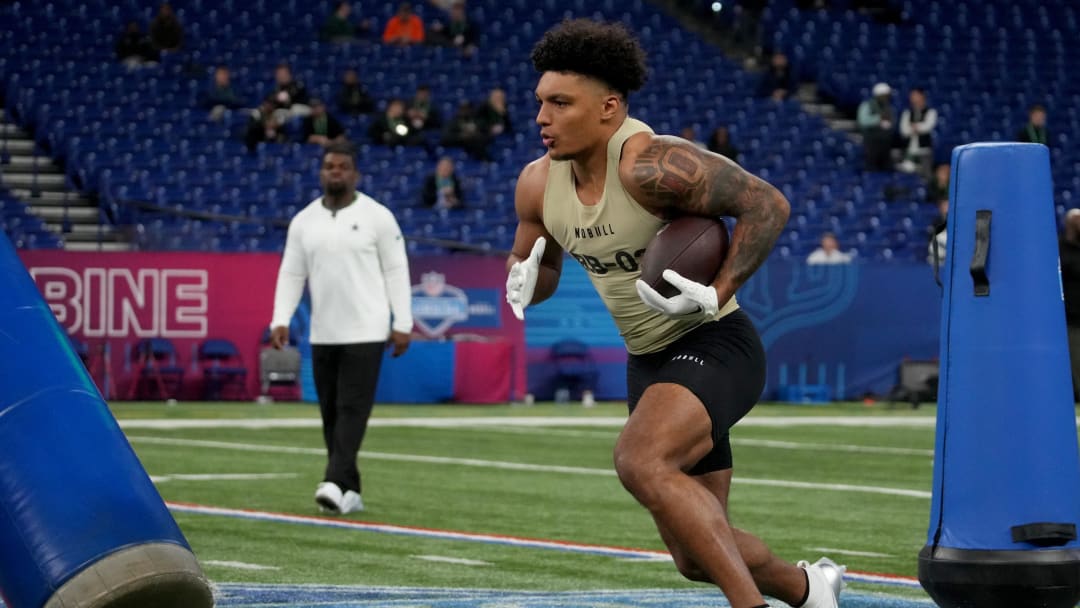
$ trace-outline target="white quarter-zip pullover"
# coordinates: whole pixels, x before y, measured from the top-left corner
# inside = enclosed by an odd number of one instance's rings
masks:
[[[405,245],[399,226],[390,210],[358,191],[352,204],[334,212],[324,206],[322,197],[311,202],[291,220],[277,282],[271,327],[289,325],[307,282],[312,303],[310,341],[314,344],[342,344],[383,341],[389,338],[392,312],[394,331],[410,333],[413,325],[410,278]]]

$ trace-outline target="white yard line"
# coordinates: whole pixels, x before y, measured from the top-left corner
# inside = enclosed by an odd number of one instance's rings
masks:
[[[542,427],[528,427],[504,425],[480,425],[471,427],[460,427],[460,430],[494,432],[539,436],[568,437],[604,439],[613,441],[617,438],[619,433],[618,429],[606,430],[588,430]]]
[[[922,456],[933,457],[933,450],[927,449],[904,448],[877,446],[866,446],[851,444],[828,444],[784,441],[742,438],[731,438],[732,445],[752,447],[763,447],[781,449],[820,451],[832,451],[877,454]]]
[[[407,454],[381,453],[364,450],[360,454],[366,459],[413,462],[435,464],[446,464],[512,470],[593,475],[614,475],[613,470],[605,469],[551,465],[541,465],[500,461]],[[325,448],[306,448],[201,440],[139,436],[128,436],[129,441],[136,443],[227,449],[232,450],[262,452],[319,455],[326,455]]]
[[[614,471],[610,469],[522,463],[474,459],[362,451],[362,457],[375,460],[381,460],[453,465],[509,470],[603,476],[615,476]],[[735,477],[734,485],[751,485],[845,492],[853,492],[921,498],[930,498],[931,493],[927,491],[871,486],[806,482],[799,481]],[[159,437],[129,436],[130,442],[148,444],[211,448],[258,452],[319,455],[325,455],[325,450],[318,448],[307,448]]]
[[[493,564],[486,561],[470,559],[431,555],[413,555],[409,557],[426,561],[444,563],[472,566],[488,566]]]
[[[177,481],[249,481],[294,478],[300,476],[295,473],[234,473],[230,474],[176,474],[154,475],[149,476],[154,483],[163,483],[176,480]]]
[[[669,554],[664,554],[662,555],[656,555],[651,557],[635,558],[614,558],[619,561],[628,562],[640,562],[644,563],[651,562],[670,562],[674,560]]]
[[[936,418],[932,416],[883,416],[879,417],[861,416],[780,416],[774,417],[762,416],[758,417],[750,416],[737,423],[737,427],[745,426],[764,427],[842,426],[847,427],[890,428],[910,427],[915,428],[933,428],[936,424]]]
[[[309,448],[253,444],[204,440],[185,439],[147,436],[127,436],[128,440],[133,443],[143,443],[147,444],[213,448],[241,451],[266,452],[288,454],[325,455],[327,450],[320,448]]]
[[[762,447],[780,449],[814,451],[825,451],[892,455],[933,456],[933,450],[923,449],[857,445],[853,444],[829,444],[744,438],[733,438],[731,440],[731,445],[751,447]],[[477,426],[475,427],[460,427],[464,430],[480,430],[504,433],[538,436],[593,438],[613,441],[618,437],[618,432],[548,428],[537,428],[502,426]]]
[[[321,420],[317,418],[268,418],[264,419],[181,419],[177,420],[167,419],[124,419],[118,420],[121,429],[147,429],[170,430],[195,429],[261,429],[284,428],[292,429],[309,428],[321,428]]]
[[[621,428],[625,422],[625,417],[557,417],[536,416],[532,417],[469,417],[373,418],[370,422],[371,427],[426,428],[499,427],[586,427]],[[862,416],[751,416],[739,422],[737,427],[784,427],[829,426],[891,428],[895,427],[934,428],[936,418],[929,416],[878,417]],[[118,421],[122,429],[159,429],[166,430],[216,428],[237,428],[256,429],[279,428],[320,428],[322,422],[317,418],[292,418],[224,419],[126,419]]]
[[[559,428],[561,421],[570,420],[579,421],[583,419],[521,418],[498,418],[494,419],[460,419],[464,424],[444,425],[440,423],[425,425],[410,419],[401,426],[415,428],[452,428],[464,430],[487,430],[499,432],[526,434],[537,434],[536,429],[544,429],[543,434],[554,436],[613,439],[617,436],[617,432],[582,430]],[[321,421],[314,419],[283,418],[260,420],[230,419],[155,420],[125,420],[120,422],[122,428],[130,430],[146,429],[165,430],[202,429],[213,428],[220,429],[321,428]],[[753,447],[767,447],[781,449],[829,451],[925,456],[933,457],[933,450],[845,444],[826,444],[742,438],[732,438],[732,444]],[[625,419],[600,418],[591,420],[605,421],[605,425],[593,424],[589,426],[608,426],[621,428]],[[371,426],[394,427],[398,419],[371,420]],[[756,426],[754,422],[764,419],[748,419],[739,423],[739,427]],[[550,425],[543,423],[553,420],[557,423]]]
[[[832,554],[859,557],[873,557],[886,558],[893,557],[893,555],[889,554],[874,552],[839,549],[835,548],[817,547],[806,547],[805,549],[809,551],[816,551],[828,555]]]
[[[206,565],[252,571],[276,571],[281,569],[278,567],[235,561],[209,560],[201,560],[201,563]]]
[[[873,486],[807,482],[739,477],[734,477],[731,483],[735,486],[743,484],[813,490],[828,490],[842,492],[855,492],[929,499],[933,495],[928,491],[914,490]]]
[[[248,520],[295,524],[427,538],[484,543],[496,545],[554,550],[575,553],[630,558],[650,558],[668,553],[658,551],[617,547],[553,540],[527,538],[496,534],[489,534],[364,522],[344,518],[311,516],[229,508],[195,504],[167,502],[167,506],[172,512],[229,517]]]
[[[521,417],[466,417],[444,418],[375,418],[370,421],[373,426],[394,427],[450,428],[477,426],[554,427],[610,427],[621,428],[627,419],[623,416],[613,417],[570,417],[525,416]]]

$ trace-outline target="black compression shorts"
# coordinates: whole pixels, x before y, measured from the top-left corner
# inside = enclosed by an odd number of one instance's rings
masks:
[[[673,383],[687,388],[702,402],[712,421],[713,450],[689,470],[691,476],[732,468],[729,429],[755,405],[763,391],[766,371],[765,353],[757,332],[748,316],[740,309],[718,320],[702,324],[661,351],[640,355],[629,355],[627,368],[628,404],[631,413],[647,387],[657,383]]]

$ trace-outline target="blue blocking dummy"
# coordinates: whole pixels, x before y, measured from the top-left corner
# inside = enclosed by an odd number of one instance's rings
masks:
[[[1080,520],[1080,466],[1058,257],[1057,236],[1048,149],[1040,144],[967,144],[953,150],[941,329],[940,368],[933,493],[927,546],[919,553],[919,581],[942,608],[1062,608],[1075,606],[1080,598],[1080,545],[1075,528]]]
[[[82,364],[6,237],[0,232],[0,482],[0,594],[9,608],[206,607],[214,605],[211,590],[183,535],[120,430]]]

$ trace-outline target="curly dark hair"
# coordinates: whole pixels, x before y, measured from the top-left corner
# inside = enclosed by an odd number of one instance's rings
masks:
[[[573,19],[564,21],[546,32],[533,49],[531,55],[533,66],[539,72],[571,72],[591,77],[603,82],[625,97],[631,92],[641,88],[646,80],[645,54],[634,35],[619,23],[607,23],[586,19]]]

